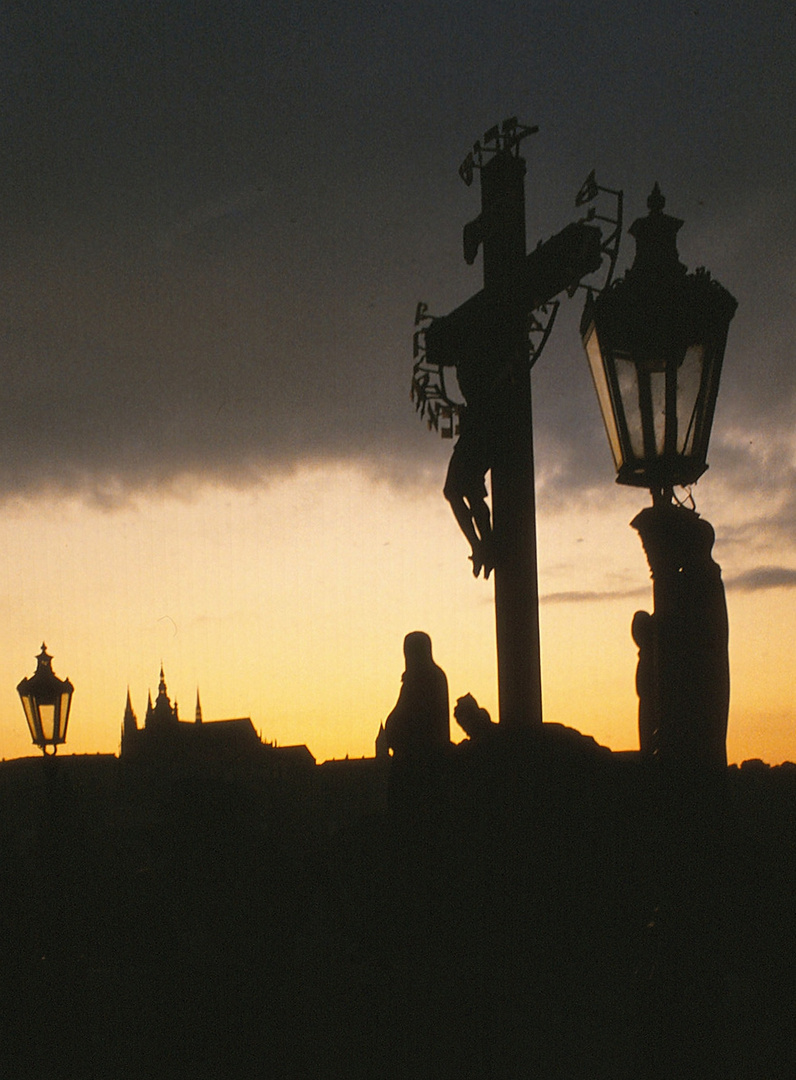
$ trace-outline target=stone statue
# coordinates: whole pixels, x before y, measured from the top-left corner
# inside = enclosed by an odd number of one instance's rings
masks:
[[[454,716],[457,722],[471,743],[479,742],[490,736],[497,729],[497,725],[492,721],[488,710],[479,706],[473,695],[469,693],[458,698],[454,711]]]
[[[645,725],[650,723],[648,710],[654,710],[658,732],[654,739],[656,755],[662,760],[691,765],[726,766],[726,738],[730,688],[728,646],[728,619],[721,571],[711,554],[715,536],[712,526],[692,510],[680,506],[660,504],[643,510],[631,523],[641,537],[652,572],[655,602],[652,663],[641,655],[650,645],[640,645],[640,664],[644,696],[649,699],[643,706]]]
[[[656,693],[656,660],[655,617],[648,612],[641,610],[635,613],[632,624],[632,635],[639,651],[636,679],[636,688],[639,699],[638,724],[640,752],[643,759],[650,760],[657,755],[658,722]]]
[[[392,750],[394,759],[406,762],[430,760],[442,754],[450,746],[450,730],[448,684],[445,672],[433,661],[431,639],[425,632],[415,631],[406,635],[404,642],[405,670],[402,676],[402,686],[395,706],[384,723],[384,734],[380,739],[381,747]]]

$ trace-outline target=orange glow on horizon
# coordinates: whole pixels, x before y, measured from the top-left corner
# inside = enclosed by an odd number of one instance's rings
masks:
[[[41,506],[6,505],[0,523],[3,552],[3,648],[0,654],[0,756],[7,758],[34,754],[15,688],[21,677],[32,674],[39,645],[46,640],[56,674],[72,679],[75,693],[65,753],[117,752],[128,685],[141,724],[149,691],[156,695],[160,663],[182,719],[192,719],[198,687],[206,720],[250,716],[261,737],[281,744],[306,743],[317,758],[372,756],[376,733],[399,693],[404,633],[417,628],[430,632],[436,660],[448,674],[451,700],[469,691],[497,718],[492,585],[468,575],[467,550],[440,493],[397,490],[350,467],[305,469],[259,490],[205,489],[189,499],[151,497],[110,512],[71,502]],[[634,610],[652,605],[648,569],[637,537],[627,525],[633,495],[607,507],[585,506],[539,517],[539,547],[541,606],[544,719],[570,725],[615,750],[636,748],[635,647],[629,633]],[[796,686],[789,646],[796,636],[796,611],[785,589],[754,593],[730,593],[732,696],[728,750],[732,761],[758,756],[772,763],[796,759]],[[453,740],[463,736],[452,719]]]

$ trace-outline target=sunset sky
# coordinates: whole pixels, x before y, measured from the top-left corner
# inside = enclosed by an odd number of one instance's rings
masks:
[[[163,663],[170,694],[190,720],[199,688],[205,719],[250,716],[265,739],[307,744],[318,759],[371,754],[378,726],[398,696],[404,633],[425,628],[455,697],[469,691],[497,715],[492,585],[469,574],[468,550],[440,493],[451,446],[426,430],[409,403],[412,321],[418,299],[443,315],[481,287],[481,267],[461,259],[461,227],[479,211],[477,184],[467,189],[456,170],[476,137],[509,115],[540,128],[524,145],[529,249],[579,216],[573,200],[587,174],[626,193],[625,226],[646,212],[646,197],[659,181],[669,213],[683,219],[679,254],[691,270],[704,264],[736,298],[706,474],[694,491],[697,507],[715,526],[730,615],[732,686],[728,757],[796,760],[796,391],[795,8],[778,0],[683,3],[487,2],[322,3],[317,0],[41,3],[0,9],[0,553],[0,757],[32,753],[16,687],[46,640],[57,673],[76,685],[67,752],[116,752],[128,686],[140,722]],[[566,302],[533,377],[545,720],[570,724],[616,750],[637,746],[632,614],[652,603],[648,567],[630,520],[649,497],[618,486],[578,332],[582,296]],[[619,271],[633,258],[633,242],[624,237]]]

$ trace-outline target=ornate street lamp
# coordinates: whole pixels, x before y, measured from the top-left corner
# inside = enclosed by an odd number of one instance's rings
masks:
[[[68,679],[62,680],[56,677],[52,670],[52,657],[46,652],[46,645],[42,644],[41,652],[38,656],[37,670],[33,676],[22,680],[17,687],[34,744],[40,747],[46,757],[50,746],[52,755],[56,753],[57,746],[65,742],[72,696],[75,689]]]
[[[664,201],[657,184],[648,200],[649,215],[630,226],[638,248],[632,269],[597,296],[589,296],[582,318],[581,331],[614,461],[619,483],[649,488],[654,502],[630,523],[640,534],[653,577],[654,613],[638,612],[632,626],[638,650],[639,731],[642,756],[689,766],[725,765],[729,682],[727,614],[720,569],[712,558],[713,528],[694,511],[674,502],[673,487],[693,484],[707,469],[707,453],[728,329],[738,303],[704,268],[690,274],[679,259],[675,237],[683,222],[663,213]]]
[[[683,222],[662,212],[665,202],[657,184],[648,200],[649,216],[637,220],[629,230],[638,247],[632,268],[597,297],[589,297],[583,316],[581,331],[617,472],[617,482],[651,489],[655,503],[671,500],[672,487],[692,484],[707,470],[707,452],[729,324],[738,304],[731,295],[702,268],[691,274],[679,260],[675,237]]]

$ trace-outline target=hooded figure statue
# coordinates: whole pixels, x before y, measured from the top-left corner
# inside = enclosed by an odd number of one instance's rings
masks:
[[[431,640],[427,632],[413,631],[404,638],[405,671],[402,676],[402,685],[397,702],[384,724],[385,740],[397,760],[427,760],[441,755],[450,745],[449,699],[447,679],[444,671],[433,661]]]

